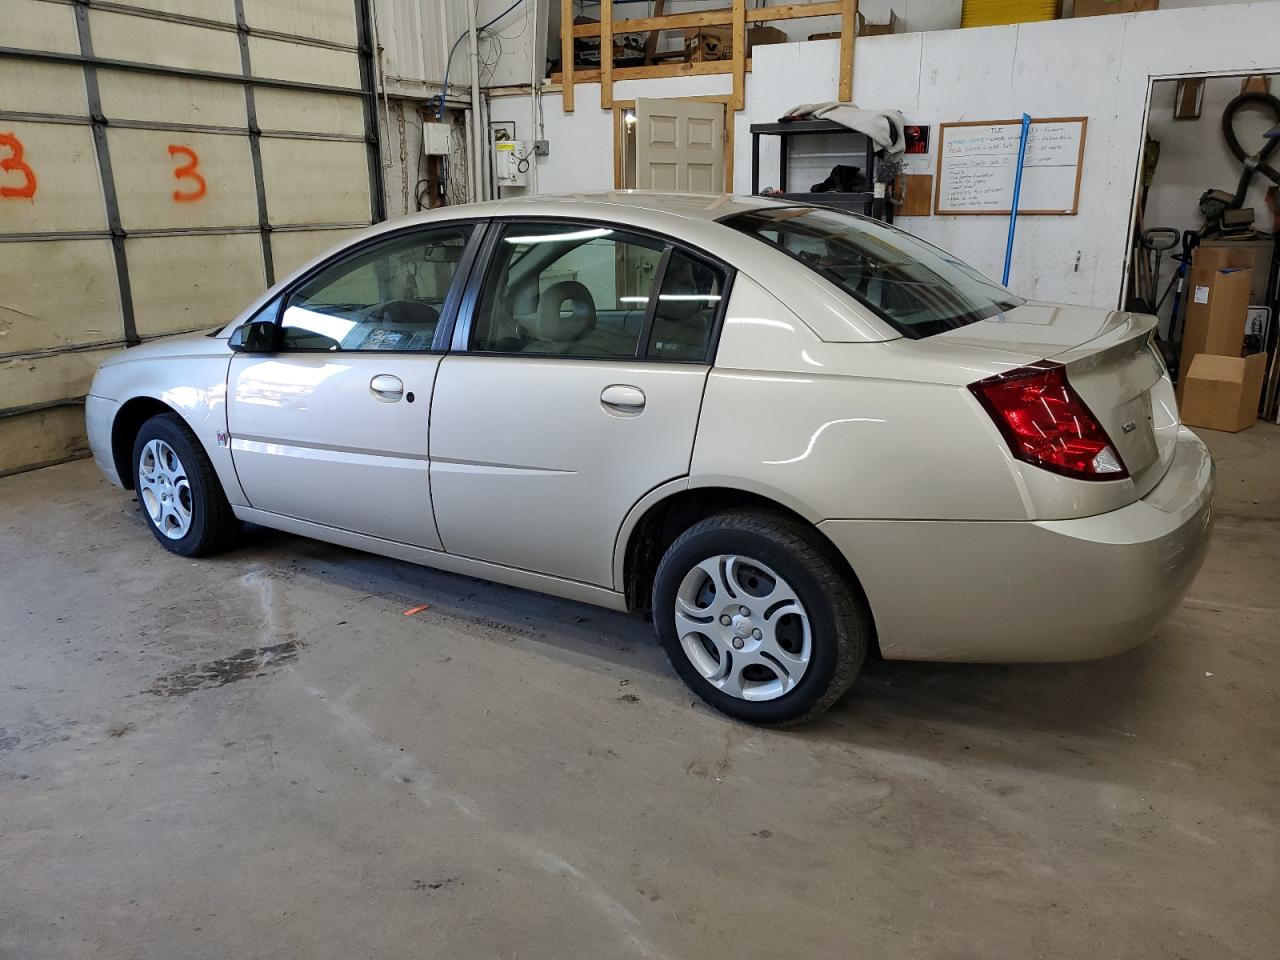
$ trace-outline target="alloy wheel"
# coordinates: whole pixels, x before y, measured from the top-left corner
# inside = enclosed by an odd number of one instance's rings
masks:
[[[193,495],[184,465],[172,447],[162,439],[152,439],[143,448],[139,462],[138,489],[141,501],[155,527],[168,539],[181,540],[191,529]]]
[[[705,559],[688,571],[677,590],[673,613],[680,644],[695,669],[720,692],[745,700],[768,701],[785,695],[799,683],[809,666],[812,650],[810,618],[794,590],[781,576],[759,561],[739,555],[719,555]]]

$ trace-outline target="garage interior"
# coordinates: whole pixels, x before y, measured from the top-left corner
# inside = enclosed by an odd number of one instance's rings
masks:
[[[1280,634],[1280,363],[1277,359],[1277,232],[1280,228],[1280,2],[902,0],[477,0],[0,0],[0,766],[0,958],[285,956],[594,957],[808,956],[931,957],[1268,957],[1280,939],[1280,839],[1276,639]],[[1183,419],[1208,443],[1218,467],[1215,525],[1208,560],[1178,611],[1153,639],[1118,657],[1074,664],[993,666],[869,661],[851,692],[817,723],[778,732],[737,724],[708,710],[673,676],[646,620],[252,527],[230,553],[190,562],[157,549],[132,496],[110,486],[88,456],[83,401],[102,358],[161,337],[225,326],[262,291],[373,223],[475,200],[629,188],[745,193],[774,191],[880,218],[958,255],[1028,299],[1155,313]],[[1027,151],[1024,203],[970,193],[947,145],[982,129]],[[835,101],[902,115],[905,152],[819,118],[776,129],[793,108]],[[709,130],[705,157],[652,146],[663,123]],[[1037,143],[1066,142],[1065,161],[1038,160]]]

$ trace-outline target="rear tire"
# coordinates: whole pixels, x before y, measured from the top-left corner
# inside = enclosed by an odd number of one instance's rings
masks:
[[[142,426],[135,440],[132,453],[133,483],[145,522],[163,547],[173,553],[189,557],[204,556],[222,549],[240,528],[211,463],[197,437],[177,414],[165,413],[151,417]]]
[[[875,627],[865,600],[841,568],[833,546],[812,527],[781,514],[737,510],[705,518],[682,533],[666,551],[655,575],[653,606],[655,629],[674,669],[705,702],[735,719],[766,726],[785,726],[810,720],[830,708],[851,686],[870,647]]]

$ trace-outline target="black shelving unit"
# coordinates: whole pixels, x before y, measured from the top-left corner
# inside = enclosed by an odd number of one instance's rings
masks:
[[[797,136],[833,133],[845,135],[851,140],[850,159],[857,158],[869,183],[874,182],[876,146],[870,137],[833,121],[825,120],[796,120],[794,121],[752,124],[749,129],[752,137],[752,168],[751,189],[752,195],[760,195],[760,143],[762,135],[780,137],[781,156],[778,188],[782,194],[770,194],[772,198],[839,208],[892,222],[892,205],[875,197],[873,192],[792,192],[787,189],[791,158],[791,140]]]

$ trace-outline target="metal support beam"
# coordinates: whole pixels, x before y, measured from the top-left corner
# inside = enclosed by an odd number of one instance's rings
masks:
[[[87,5],[79,3],[74,7],[78,39],[82,59],[88,109],[90,114],[93,138],[103,194],[119,292],[123,334],[126,344],[133,345],[139,343],[125,244],[126,235],[122,224],[112,167],[106,128],[107,121],[103,112],[90,30]]]
[[[377,55],[371,40],[373,11],[371,0],[355,0],[356,4],[360,78],[364,110],[365,136],[367,147],[372,218],[375,223],[387,219],[383,178],[383,169],[379,152],[379,136],[377,118],[377,91],[374,81],[373,57]]]
[[[249,141],[257,204],[259,232],[265,278],[268,288],[275,283],[274,261],[270,235],[271,229],[268,211],[260,141],[261,133],[257,120],[255,93],[252,83],[247,82],[243,85],[249,136]],[[246,80],[252,77],[252,71],[249,44],[249,28],[245,18],[243,0],[235,0],[234,5],[242,73]]]

